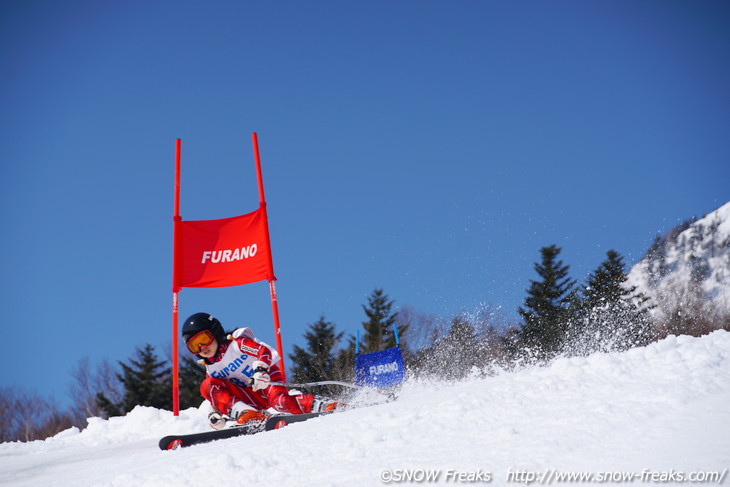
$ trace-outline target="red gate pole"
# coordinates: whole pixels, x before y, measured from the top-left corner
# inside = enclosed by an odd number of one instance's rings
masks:
[[[271,276],[269,280],[269,284],[272,306],[272,310],[277,349],[281,362],[281,371],[283,376],[283,380],[286,381],[286,376],[283,351],[278,308],[278,304],[275,287],[275,279],[273,269],[273,260],[268,225],[268,217],[266,216],[266,241],[269,251],[269,272]],[[266,213],[266,206],[263,183],[257,134],[252,132],[252,138],[258,185],[258,189],[260,201],[260,208]]]
[[[178,284],[178,267],[177,263],[180,256],[178,247],[180,226],[181,219],[180,212],[180,174],[181,152],[181,139],[176,139],[175,177],[174,196],[173,239],[173,281],[172,290],[173,294],[172,307],[172,396],[173,412],[174,416],[179,416],[179,391],[178,362],[178,297],[179,291]]]

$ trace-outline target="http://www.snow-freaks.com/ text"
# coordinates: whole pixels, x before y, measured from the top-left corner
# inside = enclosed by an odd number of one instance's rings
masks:
[[[479,469],[471,470],[411,468],[404,469],[394,468],[381,470],[379,477],[381,482],[387,484],[457,484],[502,483],[511,483],[528,485],[577,484],[595,483],[600,484],[644,483],[669,484],[723,484],[728,474],[727,468],[721,471],[695,471],[689,472],[674,470],[660,471],[645,469],[639,472],[623,471],[571,472],[548,468],[543,471],[533,471],[521,469],[509,469],[500,480],[492,471]]]

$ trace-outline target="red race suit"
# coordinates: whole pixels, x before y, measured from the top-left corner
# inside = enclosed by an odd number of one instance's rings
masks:
[[[205,361],[207,375],[200,387],[201,395],[210,402],[214,409],[224,414],[228,414],[234,402],[241,401],[257,410],[265,411],[270,408],[283,413],[298,414],[312,412],[312,404],[314,396],[306,394],[290,395],[286,387],[279,385],[271,385],[255,392],[249,385],[254,372],[253,362],[262,361],[268,366],[271,382],[283,382],[283,375],[277,363],[279,356],[265,344],[255,339],[250,329],[244,329],[238,337],[219,344],[216,354]]]

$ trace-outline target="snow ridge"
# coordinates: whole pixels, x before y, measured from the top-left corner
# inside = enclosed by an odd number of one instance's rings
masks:
[[[659,241],[655,243],[645,257],[632,268],[628,275],[627,286],[634,286],[657,303],[688,292],[699,292],[698,298],[711,303],[718,312],[725,314],[730,313],[730,202],[706,216],[688,225],[679,227]]]

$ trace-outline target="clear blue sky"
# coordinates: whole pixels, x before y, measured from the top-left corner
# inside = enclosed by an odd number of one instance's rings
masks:
[[[399,305],[446,317],[491,306],[515,322],[542,246],[558,244],[574,278],[582,281],[614,248],[632,264],[642,257],[654,236],[693,216],[702,216],[730,200],[730,3],[722,1],[437,1],[299,2],[46,1],[4,2],[0,8],[0,240],[2,327],[6,359],[0,373],[0,385],[21,384],[65,403],[71,370],[81,358],[127,360],[138,346],[151,342],[164,357],[170,344],[174,140],[183,139],[181,216],[186,220],[223,218],[253,211],[258,205],[250,133],[259,133],[284,342],[287,351],[321,315],[350,334],[360,327],[368,294],[380,287]],[[267,283],[241,287],[209,290],[185,289],[180,293],[180,318],[198,311],[212,311],[228,328],[250,324],[264,340],[274,341]]]

